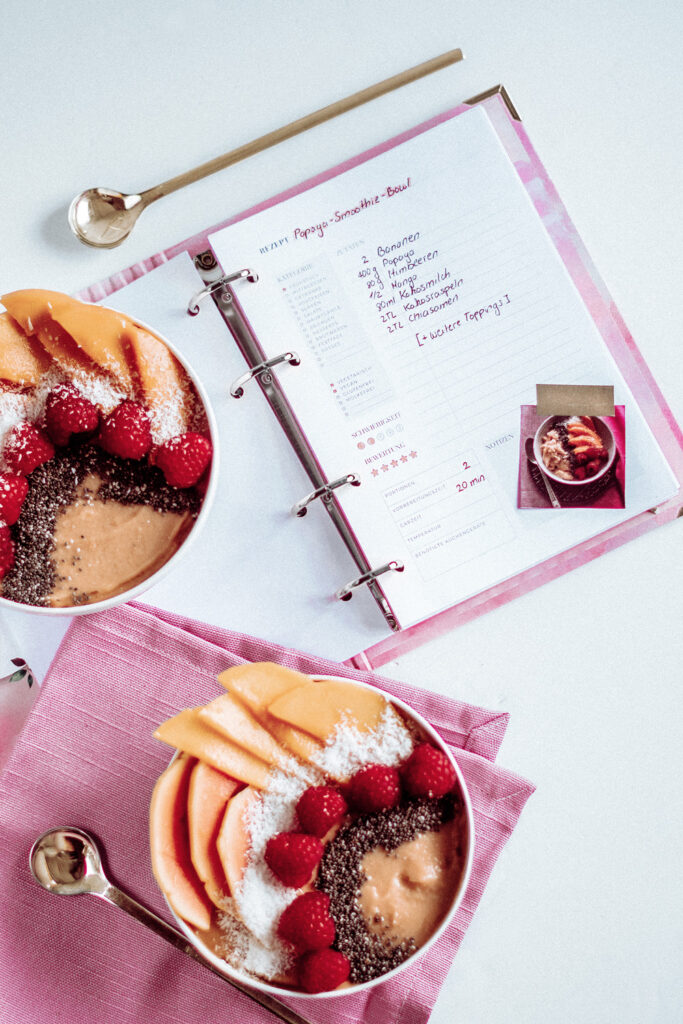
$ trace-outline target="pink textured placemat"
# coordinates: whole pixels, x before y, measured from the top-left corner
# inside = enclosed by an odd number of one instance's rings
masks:
[[[138,605],[129,606],[74,621],[58,651],[38,701],[0,779],[0,889],[3,899],[0,933],[0,1019],[18,1024],[52,1024],[56,1020],[86,1020],[91,1024],[180,1024],[234,1022],[257,1024],[272,1019],[270,1015],[117,910],[90,897],[50,897],[30,878],[27,855],[33,840],[49,827],[68,824],[81,826],[101,840],[111,878],[160,915],[170,919],[149,867],[147,821],[149,799],[156,778],[169,760],[169,749],[151,738],[155,725],[181,708],[206,701],[221,692],[214,676],[223,669],[246,660],[273,660],[310,673],[336,674],[369,682],[403,699],[430,720],[455,752],[469,786],[475,813],[476,853],[473,874],[463,904],[449,930],[421,961],[398,978],[365,993],[313,1003],[288,1000],[303,1016],[320,1023],[419,1024],[426,1021],[497,858],[534,786],[493,763],[508,717],[434,695],[386,679]]]

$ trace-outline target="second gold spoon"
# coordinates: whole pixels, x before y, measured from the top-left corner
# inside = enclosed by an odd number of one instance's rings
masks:
[[[389,92],[463,59],[461,49],[454,49],[318,110],[173,178],[138,194],[127,194],[108,188],[89,188],[74,198],[70,206],[68,214],[69,225],[78,239],[88,245],[100,248],[112,248],[121,244],[129,235],[143,210],[158,199],[203,178]]]

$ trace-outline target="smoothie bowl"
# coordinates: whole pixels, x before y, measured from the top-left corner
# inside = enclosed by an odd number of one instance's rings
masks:
[[[202,385],[174,347],[149,327],[111,309],[83,303],[59,292],[23,290],[0,297],[6,312],[0,312],[0,605],[51,615],[72,615],[99,611],[138,596],[168,571],[196,536],[209,511],[217,473],[215,421]]]
[[[598,416],[551,416],[541,423],[534,438],[534,455],[539,467],[552,481],[572,487],[578,487],[595,482],[605,476],[614,462],[616,451],[614,436],[608,424]]]
[[[271,663],[244,664],[221,673],[218,680],[227,691],[204,706],[189,709],[161,724],[154,735],[177,751],[155,786],[150,807],[151,861],[156,880],[180,928],[203,957],[222,973],[270,994],[314,998],[349,995],[387,980],[422,956],[446,929],[463,898],[471,868],[474,845],[472,809],[463,776],[440,737],[423,718],[398,699],[389,698],[371,686],[335,677],[310,677]]]

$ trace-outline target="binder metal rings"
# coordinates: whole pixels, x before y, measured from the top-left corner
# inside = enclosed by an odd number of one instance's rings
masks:
[[[286,352],[265,361],[253,367],[234,381],[230,389],[230,393],[233,398],[241,398],[244,393],[244,385],[253,378],[258,376],[274,366],[286,361],[293,366],[298,366],[300,363],[300,357],[294,352]]]
[[[302,517],[306,515],[308,505],[318,498],[327,496],[336,488],[349,484],[352,486],[360,486],[361,482],[359,478],[354,474],[348,474],[333,481],[323,485],[311,492],[292,507],[291,512],[298,517]]]
[[[362,585],[371,582],[379,576],[390,571],[403,572],[405,567],[401,562],[395,561],[391,561],[386,564],[374,570],[370,570],[353,580],[337,591],[335,596],[340,600],[347,601],[351,599],[353,595],[353,590]]]
[[[200,303],[209,296],[231,282],[245,278],[252,283],[258,282],[258,274],[247,267],[238,271],[224,275],[193,295],[188,304],[187,313],[192,316],[196,316],[200,311]],[[233,301],[230,293],[226,291],[225,300],[228,302]]]

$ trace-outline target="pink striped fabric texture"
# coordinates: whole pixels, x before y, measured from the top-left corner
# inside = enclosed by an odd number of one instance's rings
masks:
[[[56,825],[77,825],[93,833],[101,842],[111,879],[162,916],[171,919],[151,873],[148,854],[148,805],[155,779],[169,761],[169,749],[151,738],[157,724],[182,708],[204,702],[221,692],[215,678],[219,671],[244,661],[272,660],[309,673],[340,675],[369,682],[404,700],[429,719],[453,749],[467,780],[475,810],[476,850],[474,869],[463,905],[446,934],[412,969],[368,992],[313,1003],[290,998],[290,1004],[314,1023],[419,1024],[426,1021],[498,856],[534,786],[493,763],[507,724],[507,716],[427,693],[387,679],[139,605],[128,606],[75,620],[61,645],[36,704],[0,780],[0,889],[4,901],[0,921],[0,1019],[18,1024],[52,1024],[56,1020],[86,1020],[91,1024],[198,1024],[228,1022],[258,1024],[274,1018],[119,911],[91,897],[49,896],[30,878],[27,855],[33,840],[43,831]]]

